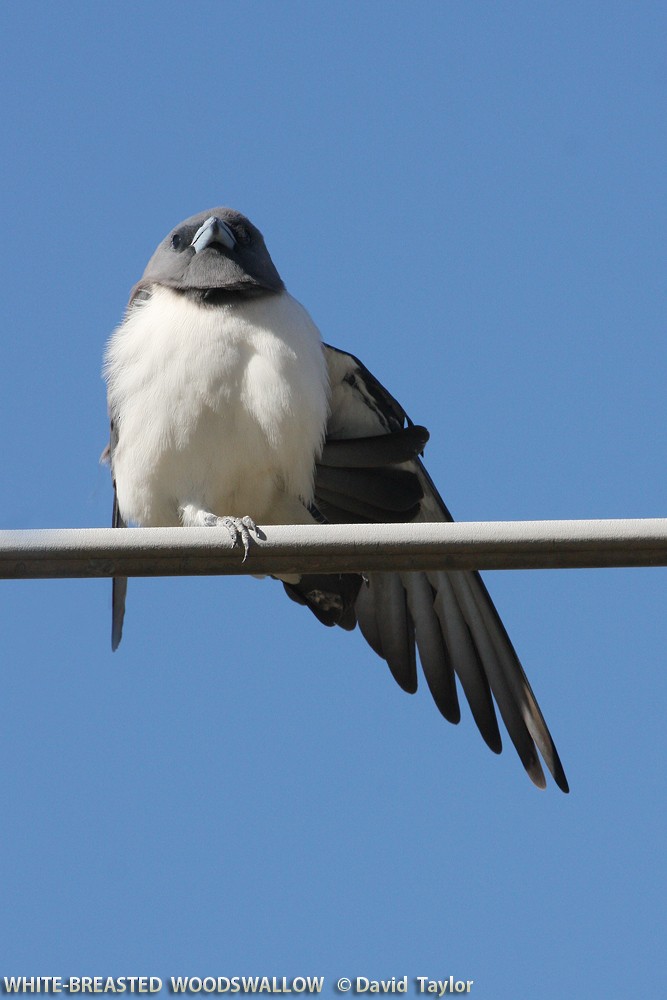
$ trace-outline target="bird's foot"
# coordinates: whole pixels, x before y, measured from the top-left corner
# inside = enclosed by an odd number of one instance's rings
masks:
[[[244,551],[243,562],[247,560],[250,544],[250,532],[252,531],[259,536],[259,531],[253,519],[249,516],[238,517],[226,516],[220,516],[197,509],[191,505],[189,505],[181,509],[182,522],[184,526],[224,527],[230,535],[233,548],[240,541]]]
[[[256,524],[250,516],[238,517],[225,516],[221,517],[212,514],[208,514],[205,519],[206,526],[218,527],[222,527],[226,528],[231,537],[233,548],[240,541],[243,546],[244,551],[243,562],[247,559],[250,543],[250,531],[258,533]]]

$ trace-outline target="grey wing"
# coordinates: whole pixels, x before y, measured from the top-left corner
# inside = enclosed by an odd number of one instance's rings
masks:
[[[353,629],[355,618],[367,642],[387,663],[398,684],[409,693],[417,690],[417,651],[426,680],[437,706],[446,719],[456,724],[460,718],[456,676],[468,701],[482,737],[496,754],[503,748],[494,706],[494,698],[510,737],[529,776],[541,788],[546,784],[538,752],[542,755],[558,786],[568,792],[568,785],[556,748],[513,646],[479,574],[471,571],[440,572],[368,573],[359,584],[353,608],[346,608],[339,624]],[[411,424],[402,407],[354,356],[325,345],[331,385],[331,410],[325,447],[316,471],[313,514],[331,523],[398,521],[452,521],[451,516],[419,458],[429,432]]]

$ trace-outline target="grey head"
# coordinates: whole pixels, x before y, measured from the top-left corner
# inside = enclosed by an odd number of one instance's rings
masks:
[[[133,293],[133,298],[143,291],[148,291],[153,284],[160,284],[211,302],[282,291],[284,285],[272,261],[261,233],[243,214],[226,207],[216,207],[193,216],[178,224],[158,245]]]

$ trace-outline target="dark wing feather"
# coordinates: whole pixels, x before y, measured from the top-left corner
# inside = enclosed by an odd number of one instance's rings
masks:
[[[317,489],[319,494],[324,490],[345,497],[359,499],[377,509],[398,513],[409,511],[423,499],[423,491],[419,480],[412,472],[394,467],[365,469],[359,468],[332,468],[319,465],[317,472]]]
[[[320,467],[355,469],[372,469],[395,465],[410,460],[422,452],[429,438],[429,434],[425,427],[412,425],[401,430],[381,435],[346,439],[327,439],[318,463]]]
[[[537,786],[544,787],[545,781],[538,754],[538,749],[561,790],[569,790],[556,748],[515,651],[478,572],[442,572],[368,573],[363,579],[353,609],[347,604],[343,616],[347,629],[355,616],[368,643],[387,663],[401,688],[412,693],[417,687],[415,645],[435,703],[448,721],[459,722],[460,714],[455,677],[457,675],[482,737],[495,753],[502,749],[493,698],[525,769]],[[404,521],[452,521],[451,516],[419,458],[429,432],[412,425],[402,407],[355,357],[325,345],[331,385],[331,411],[324,450],[316,469],[313,511],[319,519],[334,522]]]
[[[415,693],[418,684],[416,662],[414,625],[408,605],[407,596],[398,574],[388,573],[376,573],[364,578],[355,606],[355,611],[362,633],[373,648],[382,650],[379,654],[387,663],[393,676],[401,688],[408,693]]]

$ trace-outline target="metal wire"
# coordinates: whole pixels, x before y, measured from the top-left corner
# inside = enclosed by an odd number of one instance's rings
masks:
[[[647,519],[436,523],[311,526],[261,526],[259,538],[254,537],[245,562],[240,548],[232,548],[226,530],[211,528],[141,528],[126,530],[103,528],[0,531],[0,579],[133,576],[264,574],[283,575],[299,573],[442,569],[520,569],[667,566],[667,518]]]

